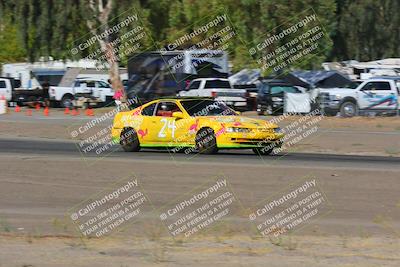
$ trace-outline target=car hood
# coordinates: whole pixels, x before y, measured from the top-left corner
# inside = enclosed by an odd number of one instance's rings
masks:
[[[251,118],[242,116],[203,116],[205,117],[200,117],[198,118],[206,119],[221,123],[222,125],[223,123],[225,127],[230,127],[249,128],[275,128],[279,127],[275,124],[264,120]]]
[[[355,89],[345,88],[336,87],[336,88],[323,89],[319,89],[320,94],[321,93],[338,94],[343,94],[347,95],[352,94],[355,92]]]

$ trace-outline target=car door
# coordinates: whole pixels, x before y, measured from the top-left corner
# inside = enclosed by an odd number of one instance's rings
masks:
[[[93,93],[92,95],[97,98],[101,99],[104,103],[106,99],[106,95],[110,95],[111,88],[110,87],[108,84],[102,81],[96,81],[96,88],[94,88]]]
[[[389,109],[394,109],[396,106],[396,99],[395,92],[391,89],[391,85],[389,81],[371,81],[367,83],[357,92],[360,109],[376,110]]]
[[[177,107],[176,103],[173,101],[159,101],[156,106],[154,115],[149,121],[149,130],[148,134],[149,142],[157,144],[161,144],[170,142],[175,136],[175,120],[172,116],[172,114]]]
[[[12,93],[11,82],[7,79],[0,79],[0,97],[4,96],[7,101],[11,101],[12,97]]]
[[[132,118],[131,118],[138,137],[139,137],[139,142],[143,145],[147,144],[152,142],[151,134],[153,133],[153,118],[157,104],[157,102],[144,106],[143,108],[142,108],[139,114],[133,114]]]

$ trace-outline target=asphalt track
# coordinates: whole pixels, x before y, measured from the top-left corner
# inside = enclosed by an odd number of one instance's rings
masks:
[[[208,163],[218,162],[219,163],[234,163],[236,162],[252,164],[264,164],[273,162],[277,160],[285,163],[289,162],[301,164],[308,162],[331,166],[338,165],[354,166],[359,165],[382,168],[387,167],[398,168],[400,165],[400,157],[366,156],[311,153],[298,153],[294,152],[282,153],[276,155],[260,156],[255,154],[250,150],[223,150],[214,155],[201,155],[194,153],[190,154],[180,153],[173,153],[167,150],[143,149],[139,152],[133,153],[127,153],[123,151],[118,146],[107,152],[103,155],[87,154],[82,154],[75,143],[71,141],[49,140],[31,140],[24,138],[16,139],[0,139],[0,153],[21,153],[27,155],[31,154],[44,155],[72,156],[90,159],[109,157],[112,158],[120,158],[133,160],[159,161],[170,160],[174,160],[182,162],[189,161]]]
[[[144,150],[136,153],[124,153],[119,147],[105,156],[88,155],[83,157],[74,142],[68,140],[29,138],[0,138],[0,216],[4,219],[15,229],[24,229],[31,232],[38,227],[45,233],[55,232],[51,223],[56,218],[64,218],[67,211],[79,203],[115,184],[115,182],[134,173],[142,183],[156,210],[222,173],[227,178],[244,207],[250,208],[260,202],[284,190],[294,181],[315,177],[332,205],[332,210],[327,216],[322,216],[305,227],[304,233],[313,234],[357,234],[360,230],[381,235],[391,235],[393,230],[375,223],[375,218],[388,218],[394,222],[393,227],[399,227],[400,215],[399,183],[400,157],[361,156],[307,153],[292,153],[261,157],[245,150],[220,151],[217,155],[172,154],[167,151]],[[239,216],[233,217],[234,221],[240,224],[244,222]]]

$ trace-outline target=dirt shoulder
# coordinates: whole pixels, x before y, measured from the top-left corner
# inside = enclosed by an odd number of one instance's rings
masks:
[[[380,237],[361,236],[357,237],[331,237],[291,236],[273,240],[269,239],[253,238],[246,236],[219,236],[198,238],[184,243],[168,238],[145,239],[131,238],[99,240],[93,239],[83,241],[77,238],[28,236],[20,237],[14,237],[2,235],[0,239],[0,266],[39,266],[43,267],[64,266],[75,266],[79,267],[100,266],[120,267],[125,266],[221,266],[264,266],[267,261],[269,267],[294,266],[363,266],[397,266],[400,260],[399,247],[399,239]]]

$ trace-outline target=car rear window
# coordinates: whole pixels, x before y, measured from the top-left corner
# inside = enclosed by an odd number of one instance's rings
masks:
[[[156,105],[156,103],[154,103],[144,108],[143,109],[141,113],[141,115],[146,116],[153,116],[155,107]]]
[[[291,86],[271,86],[271,94],[275,94],[283,92],[292,93],[297,93],[301,92],[296,88]]]
[[[215,88],[231,88],[229,81],[221,80],[208,80],[210,81],[206,81],[205,87],[206,89]]]

